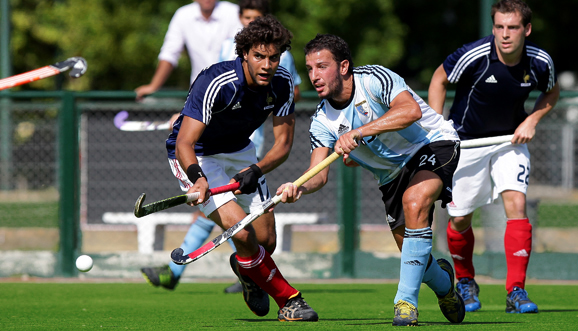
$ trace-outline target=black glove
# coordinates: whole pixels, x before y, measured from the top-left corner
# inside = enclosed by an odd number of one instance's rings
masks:
[[[257,190],[258,182],[259,178],[263,176],[261,169],[255,164],[252,164],[248,170],[239,173],[234,176],[233,179],[240,183],[239,190],[244,194],[249,194],[253,193]]]

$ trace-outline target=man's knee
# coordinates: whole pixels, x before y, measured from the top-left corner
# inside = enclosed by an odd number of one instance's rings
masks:
[[[471,226],[472,218],[472,214],[469,214],[469,215],[453,217],[450,218],[451,228],[456,231],[460,232],[465,230]]]

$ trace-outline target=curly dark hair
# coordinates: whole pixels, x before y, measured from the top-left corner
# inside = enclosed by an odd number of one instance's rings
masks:
[[[524,1],[518,0],[502,0],[492,5],[491,10],[491,18],[494,23],[494,17],[496,12],[499,12],[503,14],[508,13],[512,13],[519,12],[522,17],[522,24],[525,26],[531,22],[532,12],[530,8]]]
[[[248,53],[251,48],[256,45],[265,45],[272,44],[278,47],[281,53],[291,48],[291,40],[293,36],[291,32],[282,25],[276,18],[271,15],[267,15],[262,17],[257,18],[246,27],[236,34],[235,38],[236,48],[236,54],[243,59],[244,53]]]
[[[250,9],[255,10],[260,12],[261,14],[266,15],[270,13],[269,4],[269,0],[240,0],[239,3],[239,14],[242,15],[243,11],[246,10]]]
[[[333,58],[337,63],[341,63],[344,59],[349,61],[349,66],[348,73],[352,73],[354,65],[349,47],[346,41],[339,37],[335,35],[327,34],[317,34],[315,38],[309,41],[304,48],[304,52],[306,56],[311,53],[325,49],[331,52]]]

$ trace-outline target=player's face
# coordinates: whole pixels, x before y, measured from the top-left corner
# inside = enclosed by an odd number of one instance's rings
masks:
[[[260,11],[253,9],[244,9],[239,18],[244,28],[245,27],[246,27],[253,21],[257,18],[263,16],[263,15]]]
[[[492,32],[495,37],[496,46],[501,56],[505,57],[521,55],[525,39],[531,32],[531,25],[529,22],[525,27],[522,22],[522,17],[519,12],[505,13],[496,12],[494,16],[494,22]]]
[[[343,90],[343,66],[334,60],[332,53],[328,50],[324,49],[324,50],[312,52],[306,55],[306,66],[310,80],[320,98],[328,99],[332,99],[340,95]]]
[[[280,51],[275,45],[271,44],[254,45],[248,53],[244,53],[244,59],[243,66],[246,79],[249,86],[252,87],[267,86],[271,81],[279,65],[280,57]]]

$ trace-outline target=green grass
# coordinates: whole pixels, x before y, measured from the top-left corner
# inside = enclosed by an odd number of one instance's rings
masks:
[[[29,283],[0,283],[0,325],[2,330],[77,330],[82,329],[165,330],[267,330],[275,329],[292,330],[370,330],[390,328],[393,315],[393,299],[398,284],[297,284],[307,301],[319,314],[321,320],[316,323],[281,323],[276,320],[276,304],[272,301],[272,309],[266,317],[260,318],[252,314],[245,305],[240,294],[224,294],[223,289],[229,284],[181,284],[172,292],[142,284],[81,284]],[[578,286],[560,285],[534,285],[526,286],[531,298],[539,304],[540,314],[505,314],[505,291],[503,285],[485,285],[481,284],[482,311],[468,314],[461,325],[449,325],[439,310],[435,296],[428,288],[422,288],[419,309],[419,320],[422,327],[433,330],[563,330],[575,330],[578,313]]]
[[[27,202],[12,202],[10,203],[0,203],[0,227],[58,227],[58,202],[37,202],[33,203]]]

